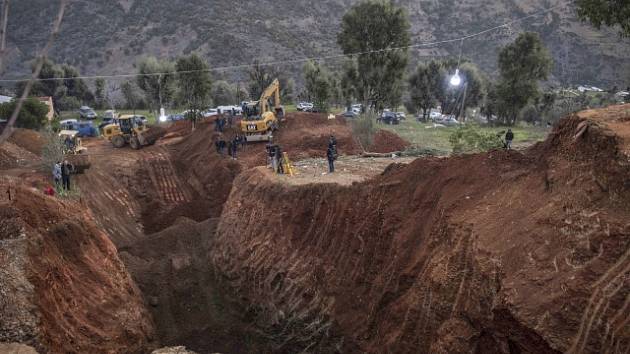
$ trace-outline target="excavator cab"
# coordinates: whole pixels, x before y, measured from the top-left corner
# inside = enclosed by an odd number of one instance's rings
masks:
[[[248,142],[259,141],[270,141],[274,130],[278,129],[278,119],[284,117],[284,109],[281,105],[280,100],[280,91],[279,82],[276,78],[270,86],[265,89],[258,101],[254,101],[243,104],[243,114],[244,118],[241,122],[241,132],[245,134]]]

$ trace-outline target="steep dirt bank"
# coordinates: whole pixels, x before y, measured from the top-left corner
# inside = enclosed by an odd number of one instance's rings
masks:
[[[279,346],[275,350],[289,352],[302,347],[319,353],[340,350],[344,352],[521,353],[614,353],[630,345],[628,318],[630,262],[630,171],[628,155],[630,115],[627,105],[600,111],[587,112],[565,119],[547,140],[524,153],[503,152],[439,159],[421,159],[406,167],[394,164],[376,180],[345,187],[330,185],[291,186],[280,182],[260,168],[239,175],[222,215],[211,251],[214,265],[266,316],[270,329],[296,346],[290,348]]]
[[[121,257],[134,277],[148,303],[155,322],[159,340],[162,345],[180,345],[185,344],[188,349],[201,353],[219,352],[224,353],[244,353],[269,352],[266,340],[258,333],[247,310],[229,290],[227,285],[214,271],[209,260],[210,244],[215,234],[217,219],[210,219],[200,223],[182,217],[174,225],[159,233],[145,236],[129,247],[120,250]]]
[[[116,249],[106,235],[95,227],[90,218],[77,205],[44,196],[39,191],[19,186],[19,181],[2,179],[0,190],[5,191],[8,185],[12,185],[12,201],[7,200],[3,194],[0,209],[0,342],[21,342],[35,347],[39,352],[90,353],[98,352],[119,353],[140,353],[151,349],[154,338],[154,328],[139,292],[118,257]]]

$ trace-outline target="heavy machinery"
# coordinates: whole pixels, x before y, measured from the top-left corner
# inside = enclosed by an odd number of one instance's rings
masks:
[[[59,132],[59,137],[62,142],[62,147],[64,158],[70,162],[73,167],[72,174],[80,174],[90,167],[89,157],[85,154],[88,149],[82,146],[81,138],[79,136],[79,132],[75,130],[63,130]]]
[[[149,130],[144,122],[139,116],[131,115],[122,115],[116,119],[114,123],[108,125],[103,128],[103,136],[109,140],[115,148],[121,148],[128,144],[133,149],[137,150],[144,146],[155,144],[155,139],[149,136]]]
[[[278,79],[275,79],[270,86],[265,89],[261,95],[260,99],[256,101],[247,102],[243,104],[243,118],[241,122],[241,132],[245,134],[248,142],[257,141],[270,141],[274,130],[278,129],[279,125],[279,119],[284,118],[284,108],[280,102],[280,85]]]

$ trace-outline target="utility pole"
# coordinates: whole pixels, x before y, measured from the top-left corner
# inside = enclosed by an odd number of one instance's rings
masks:
[[[460,114],[464,122],[466,119],[465,114],[465,110],[466,104],[465,106],[466,101],[467,91],[468,86],[468,82],[466,81],[464,84],[464,88],[463,97]]]

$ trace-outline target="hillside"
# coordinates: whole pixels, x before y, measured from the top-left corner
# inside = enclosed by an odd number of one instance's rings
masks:
[[[341,17],[356,0],[293,1],[283,0],[274,1],[258,0],[245,2],[192,0],[126,0],[110,1],[76,0],[70,3],[60,36],[51,55],[55,60],[68,62],[77,66],[86,74],[108,74],[134,72],[133,64],[142,56],[173,57],[195,51],[206,56],[213,67],[249,63],[257,59],[261,61],[303,58],[338,53],[336,35]],[[619,38],[614,30],[598,31],[576,20],[573,9],[566,5],[545,16],[537,17],[465,43],[464,53],[490,74],[496,72],[496,50],[524,29],[540,32],[555,58],[554,81],[565,83],[590,83],[604,86],[625,85],[630,75],[630,42]],[[412,22],[412,43],[454,38],[489,28],[564,2],[556,0],[496,0],[479,2],[474,0],[398,0],[399,4],[407,8]],[[21,77],[28,72],[35,50],[43,44],[56,12],[58,1],[38,0],[24,0],[11,3],[8,33],[9,61],[6,77]],[[414,61],[425,57],[457,55],[458,44],[412,51]],[[226,72],[229,78],[243,77],[244,72]],[[285,70],[298,71],[302,64],[294,64]]]

